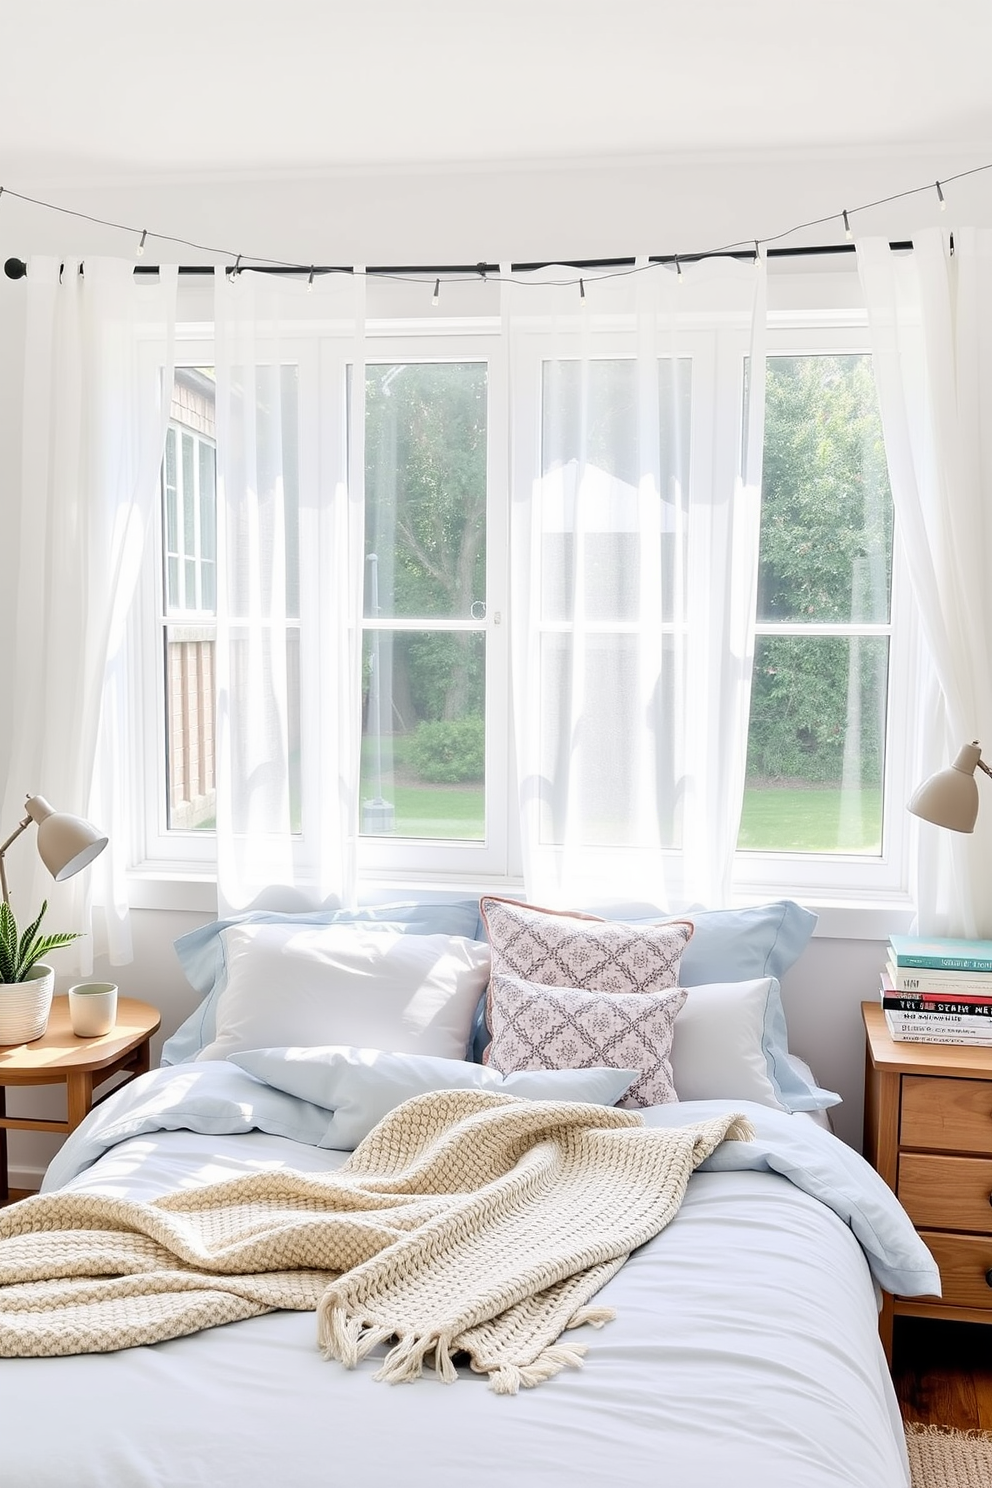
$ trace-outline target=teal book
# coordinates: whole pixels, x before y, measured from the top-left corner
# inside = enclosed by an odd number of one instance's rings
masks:
[[[928,938],[894,934],[889,938],[896,966],[979,972],[992,972],[992,940],[945,937]]]

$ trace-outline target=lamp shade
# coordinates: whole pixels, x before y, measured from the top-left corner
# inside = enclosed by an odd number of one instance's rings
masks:
[[[952,765],[934,774],[917,788],[908,804],[908,811],[939,826],[964,833],[974,832],[979,804],[979,794],[975,773],[976,767],[986,768],[981,760],[981,748],[976,742],[962,747]]]
[[[33,796],[26,800],[25,809],[37,825],[37,849],[48,870],[57,881],[62,881],[74,875],[88,865],[106,846],[108,837],[86,820],[70,814],[56,811],[43,797]]]

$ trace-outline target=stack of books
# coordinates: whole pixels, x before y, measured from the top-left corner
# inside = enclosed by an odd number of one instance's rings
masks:
[[[890,938],[887,965],[881,976],[882,1005],[891,1036],[895,1041],[992,1046],[992,941],[895,935]]]

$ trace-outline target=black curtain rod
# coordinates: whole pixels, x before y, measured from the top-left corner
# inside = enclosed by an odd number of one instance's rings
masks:
[[[499,275],[501,265],[481,262],[470,265],[440,265],[366,266],[365,273],[379,277],[422,275],[426,279],[431,277],[476,275],[483,280],[490,274]],[[554,267],[591,271],[634,269],[637,263],[633,257],[611,259],[559,260],[510,264],[512,273],[523,273]],[[756,249],[738,249],[712,253],[650,255],[647,262],[653,264],[689,264],[722,257],[741,261],[754,260]],[[287,265],[246,265],[244,269],[256,273],[278,275],[300,275],[353,274],[353,266]],[[773,248],[766,249],[766,258],[771,259],[854,253],[857,246],[853,243]],[[3,264],[7,278],[15,280],[27,276],[27,264],[21,259],[12,256]],[[216,265],[179,265],[179,275],[202,275],[214,273]],[[911,240],[889,242],[892,251],[909,251],[914,247]],[[158,265],[136,265],[133,272],[138,275],[157,274]],[[227,272],[234,272],[237,265],[226,265]]]

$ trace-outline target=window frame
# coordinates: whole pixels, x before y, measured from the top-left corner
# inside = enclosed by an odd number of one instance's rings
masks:
[[[496,884],[520,875],[519,834],[513,832],[511,804],[517,796],[509,765],[513,758],[509,680],[509,629],[507,611],[509,568],[509,494],[507,441],[501,434],[507,424],[505,357],[498,321],[468,322],[462,327],[447,320],[441,327],[422,321],[411,323],[410,332],[397,334],[396,324],[370,325],[366,364],[485,362],[487,371],[486,536],[486,615],[482,620],[435,617],[420,620],[385,616],[380,620],[362,615],[362,635],[380,632],[466,631],[486,636],[485,835],[482,841],[358,835],[357,863],[360,880],[378,881],[400,876],[406,882],[455,883],[480,879]]]
[[[498,317],[373,321],[368,324],[369,360],[485,360],[489,363],[487,567],[486,842],[450,843],[428,839],[360,837],[358,859],[362,897],[403,887],[519,890],[522,872],[513,759],[509,663],[509,471],[507,381],[508,353]],[[878,936],[878,914],[886,914],[886,929],[909,903],[910,829],[903,806],[912,786],[920,637],[896,523],[893,557],[882,850],[880,856],[739,851],[734,860],[733,900],[740,903],[785,896],[834,907],[844,934]],[[166,830],[165,716],[161,650],[163,589],[161,499],[159,495],[129,629],[129,684],[134,705],[130,712],[129,767],[132,805],[129,879],[131,904],[203,910],[213,907],[216,855],[213,832]],[[767,342],[768,356],[870,353],[866,314],[860,308],[770,311]],[[319,381],[327,376],[330,345],[321,346],[319,329],[304,334],[295,326],[293,340],[315,364],[312,396],[301,387],[301,419],[316,419],[313,461],[321,460]],[[177,324],[176,360],[179,365],[214,365],[213,335],[210,323],[190,319]],[[742,341],[732,346],[732,332],[714,354],[712,374],[718,386],[740,386]],[[693,434],[693,477],[701,479],[713,460],[738,457],[712,445],[698,458]],[[819,304],[830,304],[822,289],[825,278],[850,285],[850,275],[816,276],[807,281]],[[163,365],[162,348],[150,342],[143,348],[152,365]],[[855,916],[851,910],[875,911],[871,929]],[[845,288],[845,304],[858,297]],[[790,298],[811,301],[801,291]]]
[[[752,899],[779,895],[824,897],[851,902],[867,896],[890,900],[907,898],[910,861],[910,834],[904,804],[913,786],[914,691],[919,653],[919,638],[905,561],[898,538],[898,520],[894,512],[889,624],[801,625],[755,622],[755,635],[815,634],[888,635],[889,646],[882,809],[882,837],[880,854],[830,853],[742,850],[734,854],[733,883],[735,892]],[[766,350],[769,358],[823,355],[871,355],[866,312],[851,308],[831,314],[820,310],[770,313]]]

